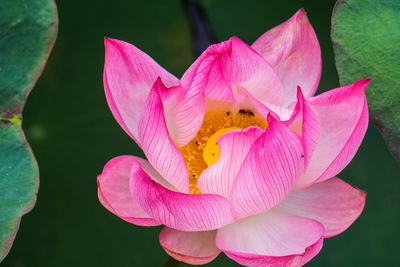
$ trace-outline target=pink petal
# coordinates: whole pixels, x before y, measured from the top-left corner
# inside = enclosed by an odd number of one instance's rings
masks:
[[[153,167],[170,183],[175,187],[182,192],[189,192],[189,182],[187,170],[182,154],[176,146],[169,134],[164,115],[164,109],[159,90],[166,90],[160,79],[158,79],[151,90],[141,113],[138,124],[138,135],[142,148]]]
[[[181,80],[182,86],[186,91],[181,93],[181,97],[177,98],[176,111],[178,135],[178,145],[183,146],[195,136],[202,123],[206,107],[206,99],[230,102],[240,102],[246,97],[240,94],[238,89],[243,88],[248,91],[251,95],[266,106],[280,106],[283,102],[283,87],[279,78],[275,71],[267,62],[245,43],[233,36],[230,40],[209,47],[193,64],[185,73]]]
[[[151,168],[151,166],[146,160],[131,156],[119,156],[109,161],[105,166],[102,173],[98,177],[98,197],[103,206],[116,215],[126,221],[135,224],[145,226],[152,226],[160,224],[144,211],[130,193],[129,182],[132,163],[136,160],[141,163],[144,168]]]
[[[202,124],[206,108],[206,104],[205,91],[211,91],[206,89],[208,81],[210,80],[210,84],[219,88],[219,94],[214,96],[219,100],[224,99],[233,101],[232,93],[229,87],[221,73],[220,68],[220,64],[216,61],[217,55],[209,52],[214,47],[219,47],[223,49],[227,42],[223,42],[223,43],[209,47],[189,68],[184,74],[181,80],[182,88],[183,89],[177,97],[175,110],[177,130],[177,144],[181,147],[187,144],[196,135]]]
[[[170,137],[171,137],[175,144],[176,144],[177,140],[177,131],[175,111],[175,104],[176,98],[179,93],[182,89],[180,84],[168,88],[160,81],[158,82],[161,84],[158,88],[158,92],[161,98],[161,99],[163,106],[165,120]]]
[[[255,141],[243,162],[232,188],[231,197],[231,201],[235,218],[241,218],[268,210],[280,202],[290,191],[303,170],[304,157],[302,144],[299,137],[282,123],[270,117],[268,117],[268,130]]]
[[[144,172],[140,166],[139,162],[133,164],[131,175],[130,184],[131,192],[135,197],[143,209],[154,218],[167,226],[178,230],[187,231],[204,231],[217,229],[233,222],[229,201],[225,198],[219,195],[205,194],[193,195],[172,191],[153,181],[146,172]]]
[[[283,257],[267,256],[257,255],[245,253],[224,253],[229,257],[239,263],[245,266],[256,267],[285,267],[283,266],[292,267],[296,267],[305,265],[307,263],[319,253],[322,247],[323,243],[323,238],[321,237],[318,241],[311,246],[307,247],[305,253],[300,255],[282,256]]]
[[[316,145],[318,141],[320,128],[320,121],[319,117],[317,113],[311,105],[303,96],[300,86],[298,89],[296,106],[291,118],[285,124],[290,126],[288,127],[301,136],[304,148],[304,165],[306,169],[313,153]]]
[[[296,184],[296,188],[303,188],[311,184],[316,181],[322,181],[335,176],[351,161],[360,145],[368,126],[368,109],[365,94],[365,89],[371,79],[363,79],[351,85],[335,89],[309,99],[309,102],[320,117],[321,126],[319,139],[306,171]]]
[[[107,101],[114,116],[123,129],[136,141],[138,140],[138,134],[137,125],[140,113],[143,107],[148,94],[158,76],[169,86],[175,85],[178,81],[174,76],[170,74],[160,66],[149,56],[132,45],[125,42],[109,38],[105,38],[105,48],[106,50],[104,72],[104,84]]]
[[[227,56],[227,55],[222,59],[224,68],[225,76],[229,77],[230,84],[245,88],[250,94],[265,105],[273,105],[282,106],[284,89],[280,80],[274,69],[253,50],[246,44],[236,37],[232,37],[230,40],[232,43],[231,55]]]
[[[217,231],[187,232],[176,230],[165,226],[161,232],[159,238],[161,244],[167,253],[172,257],[179,261],[182,261],[186,263],[196,265],[205,264],[212,261],[214,259],[219,255],[220,251],[216,246],[215,242]]]
[[[277,206],[277,209],[296,215],[310,218],[318,221],[324,225],[325,230],[324,237],[330,237],[339,234],[348,228],[359,216],[364,208],[366,195],[365,192],[355,188],[338,178],[332,178],[323,182],[314,184],[307,188],[293,191]]]
[[[216,246],[229,257],[243,265],[250,266],[300,266],[306,263],[318,253],[322,246],[322,235],[324,230],[322,225],[318,222],[310,219],[285,213],[273,209],[266,212],[243,219],[218,230],[216,241]]]
[[[304,10],[300,9],[294,16],[287,21],[265,33],[255,41],[252,47],[274,67],[278,74],[285,88],[285,97],[284,106],[286,106],[296,99],[296,91],[297,85],[301,87],[305,96],[308,97],[313,96],[318,86],[321,73],[321,53],[319,43],[314,31],[308,19]]]
[[[195,137],[203,122],[204,116],[206,109],[206,101],[204,95],[200,93],[192,91],[189,91],[185,93],[181,92],[178,96],[176,100],[175,111],[175,117],[176,127],[177,131],[176,142],[179,147],[183,147]]]
[[[265,131],[257,127],[250,127],[243,130],[237,130],[226,133],[218,139],[218,143],[220,150],[220,157],[217,162],[206,169],[200,176],[197,185],[202,193],[218,194],[228,198],[234,181],[241,166],[252,145]]]

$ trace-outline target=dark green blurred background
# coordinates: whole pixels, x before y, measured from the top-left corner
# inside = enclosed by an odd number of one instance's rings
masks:
[[[13,247],[2,266],[24,267],[29,266],[161,266],[168,258],[158,242],[158,233],[162,227],[147,228],[135,226],[123,221],[110,213],[98,203],[96,178],[107,161],[113,157],[123,154],[143,155],[136,145],[123,131],[114,120],[105,100],[102,82],[102,73],[104,57],[103,36],[129,41],[150,55],[169,71],[179,77],[192,62],[190,30],[183,8],[179,0],[159,1],[99,0],[95,1],[57,0],[60,21],[58,39],[42,76],[29,97],[25,108],[23,125],[40,167],[40,187],[37,204],[31,213],[24,216]],[[326,239],[321,253],[310,262],[309,266],[399,266],[400,217],[399,212],[400,188],[400,169],[389,153],[382,138],[371,123],[367,134],[359,151],[351,163],[339,176],[353,185],[367,191],[367,202],[363,214],[347,231],[336,237]],[[320,41],[322,51],[323,67],[319,93],[339,86],[330,39],[330,19],[334,1],[300,0],[270,1],[209,0],[203,2],[218,41],[223,41],[234,35],[250,44],[259,36],[267,30],[291,17],[299,8],[304,7]],[[208,266],[235,266],[234,262],[221,255]]]

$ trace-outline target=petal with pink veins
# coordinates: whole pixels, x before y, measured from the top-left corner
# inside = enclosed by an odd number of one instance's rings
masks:
[[[201,231],[214,230],[222,227],[234,221],[231,212],[230,204],[228,200],[220,195],[206,194],[200,194],[196,195],[186,194],[169,190],[151,179],[147,173],[142,170],[139,161],[133,164],[131,172],[130,185],[131,191],[144,211],[163,224],[171,228],[184,231]]]
[[[178,133],[178,145],[183,146],[195,136],[202,123],[206,109],[206,99],[231,102],[241,102],[246,96],[241,95],[238,88],[243,88],[250,94],[264,105],[271,107],[278,107],[282,105],[283,101],[283,86],[278,76],[273,68],[265,60],[246,44],[236,37],[232,37],[230,40],[210,46],[193,64],[185,73],[181,79],[181,83],[184,90],[177,99],[176,106],[176,117]]]
[[[271,105],[281,106],[283,102],[284,90],[281,81],[272,66],[261,57],[257,53],[241,40],[233,36],[230,40],[232,42],[231,55],[226,55],[222,58],[225,75],[233,86],[239,86],[244,88],[254,97],[266,106]]]
[[[308,166],[296,185],[297,189],[304,188],[315,182],[319,182],[336,176],[351,161],[359,147],[367,129],[368,125],[368,109],[365,94],[365,89],[371,79],[365,79],[348,86],[337,88],[307,100],[311,105],[318,115],[320,119],[320,133],[319,138]]]
[[[165,87],[159,78],[155,83],[150,92],[145,103],[138,122],[138,135],[141,146],[148,159],[154,168],[170,183],[175,187],[182,192],[189,192],[189,182],[187,169],[182,155],[174,143],[169,133],[166,123],[164,109],[160,95],[160,91],[165,90]]]
[[[205,264],[210,262],[216,258],[221,251],[216,247],[215,242],[217,231],[186,232],[177,230],[168,227],[164,227],[159,236],[160,243],[166,252],[172,257],[179,261],[182,261],[189,264],[196,265]]]
[[[155,81],[159,76],[168,87],[177,84],[178,79],[169,73],[160,66],[149,56],[134,46],[125,42],[114,39],[105,38],[105,48],[106,52],[104,70],[104,82],[105,92],[108,104],[114,116],[123,129],[140,145],[138,141],[138,133],[137,126],[140,112],[143,108],[146,99]]]
[[[304,189],[292,191],[276,208],[291,214],[310,218],[318,221],[324,225],[325,230],[324,237],[330,237],[339,234],[348,228],[359,216],[364,208],[366,195],[365,192],[355,188],[338,178],[332,178],[323,182],[314,184]]]
[[[241,218],[265,211],[273,207],[286,197],[303,171],[304,155],[302,144],[299,136],[278,120],[273,119],[270,115],[268,119],[268,127],[265,133],[263,134],[255,141],[243,162],[236,178],[233,184],[232,191],[230,195],[230,199],[235,218]]]
[[[98,177],[98,196],[100,201],[108,210],[124,220],[131,223],[144,226],[149,226],[160,225],[160,223],[155,220],[144,211],[133,197],[130,192],[129,182],[131,169],[133,162],[136,160],[141,163],[144,169],[152,169],[151,165],[146,160],[131,156],[119,156],[109,161],[105,166],[102,173]]]
[[[319,43],[315,33],[308,19],[304,10],[300,9],[294,16],[287,21],[265,33],[253,43],[252,48],[254,49],[275,68],[282,82],[285,89],[285,95],[284,106],[288,105],[296,99],[296,89],[299,85],[303,90],[305,97],[310,97],[314,95],[319,83],[321,72],[321,53]]]
[[[241,166],[252,145],[265,131],[257,127],[250,127],[243,130],[235,130],[222,135],[218,140],[218,144],[220,151],[220,156],[217,162],[208,167],[200,176],[198,180],[197,185],[202,193],[218,194],[228,198],[234,181]]]
[[[322,244],[324,228],[319,222],[308,218],[292,215],[273,209],[266,212],[243,219],[218,230],[216,241],[216,246],[229,257],[243,265],[250,266],[301,266],[313,258],[320,251]]]
[[[202,124],[206,110],[206,102],[205,93],[208,81],[209,83],[219,87],[219,92],[215,97],[219,100],[233,100],[232,92],[221,73],[220,66],[216,61],[217,55],[215,54],[210,55],[210,50],[214,47],[219,47],[223,49],[227,42],[223,42],[223,43],[211,46],[194,62],[184,74],[181,80],[182,87],[177,95],[175,108],[177,131],[177,143],[179,147],[186,145],[196,135]]]
[[[185,92],[180,92],[177,96],[175,104],[175,115],[176,133],[176,142],[179,147],[183,147],[195,137],[203,122],[204,117],[206,110],[206,100],[203,94],[191,91]]]
[[[296,106],[293,112],[291,117],[285,124],[290,126],[288,127],[301,136],[304,148],[304,164],[306,170],[309,162],[319,138],[320,126],[320,119],[317,113],[308,101],[304,97],[300,88],[298,86],[297,101]]]

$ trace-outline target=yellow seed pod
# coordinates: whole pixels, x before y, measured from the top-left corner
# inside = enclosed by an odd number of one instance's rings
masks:
[[[203,153],[203,157],[208,166],[212,165],[213,164],[218,161],[220,154],[220,150],[217,141],[219,137],[228,132],[233,130],[242,129],[238,127],[231,127],[229,128],[225,128],[221,129],[216,132],[211,136],[209,138],[204,149]]]

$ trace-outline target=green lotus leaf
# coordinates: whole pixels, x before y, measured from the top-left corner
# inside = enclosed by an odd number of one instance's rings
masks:
[[[36,82],[42,71],[52,48],[56,37],[58,21],[56,7],[53,0],[0,0],[0,7],[0,262],[5,257],[10,249],[20,222],[21,216],[30,211],[34,205],[39,182],[37,164],[23,133],[21,126],[22,118],[21,114],[26,98]]]
[[[394,157],[400,162],[400,18],[400,1],[396,0],[339,0],[334,9],[332,19],[332,30],[331,35],[335,54],[336,64],[341,85],[349,84],[359,79],[371,77],[372,80],[366,91],[369,108],[372,120],[384,137],[387,144]]]

